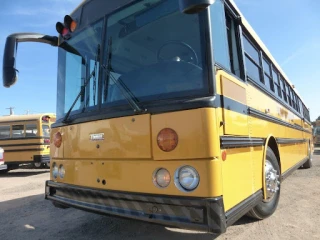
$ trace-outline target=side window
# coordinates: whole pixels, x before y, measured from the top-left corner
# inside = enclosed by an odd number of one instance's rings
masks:
[[[23,138],[24,136],[24,125],[12,125],[12,138]]]
[[[288,101],[286,92],[285,81],[281,76],[281,86],[283,98],[285,101],[285,102],[289,102]]]
[[[260,72],[261,73],[259,52],[249,41],[247,38],[248,37],[243,36],[243,42],[245,54],[245,61],[247,73],[248,77],[249,77],[257,82],[261,82],[264,83],[263,78],[262,80]]]
[[[25,133],[26,132],[25,136],[28,137],[33,137],[37,136],[37,131],[38,133],[37,126],[36,124],[26,124],[26,129]]]
[[[231,72],[240,78],[243,78],[242,70],[239,57],[240,55],[240,46],[238,28],[236,23],[235,22],[233,17],[227,13],[226,14],[226,25],[228,41],[229,51],[229,56],[230,62]]]
[[[226,20],[224,10],[224,1],[218,0],[215,3],[210,6],[210,16],[212,28],[212,34],[213,48],[215,59],[216,62],[226,68],[226,69],[230,70],[230,64],[229,53],[227,35],[226,24]]]
[[[271,66],[269,62],[264,58],[263,59],[263,64],[264,76],[265,82],[268,86],[269,85],[271,91],[275,92],[273,78],[272,80],[271,71]]]
[[[286,82],[285,85],[288,101],[289,105],[292,106],[291,97],[290,88],[288,84]]]
[[[277,90],[278,96],[280,99],[282,96],[280,83],[279,76],[275,69],[272,69],[272,77]]]
[[[0,139],[10,138],[10,125],[2,125],[4,126],[0,126]]]

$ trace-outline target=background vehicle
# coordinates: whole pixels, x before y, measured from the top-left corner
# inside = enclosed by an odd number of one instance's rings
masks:
[[[315,146],[319,146],[320,144],[320,120],[317,120],[313,131],[314,131],[313,136],[314,134],[314,144]]]
[[[3,171],[7,170],[7,167],[4,163],[4,152],[3,148],[0,147],[0,174],[2,170]]]
[[[58,22],[56,26],[60,38],[38,34],[12,34],[7,39],[4,58],[4,85],[10,87],[16,80],[14,64],[10,60],[15,57],[16,43],[26,41],[45,42],[59,47],[57,111],[57,121],[52,127],[51,164],[51,180],[46,182],[46,197],[59,207],[75,207],[84,210],[147,221],[167,225],[220,233],[246,213],[255,218],[262,219],[274,214],[279,200],[281,181],[298,167],[310,168],[312,164],[310,143],[312,138],[309,111],[283,71],[232,1],[180,1],[166,0],[124,1],[115,0],[103,1],[84,1],[71,15],[64,16],[64,24]]]
[[[42,114],[16,115],[0,117],[0,144],[6,152],[5,162],[9,171],[18,168],[20,164],[31,163],[36,167],[40,167],[50,162],[50,129],[51,125],[55,120],[55,114],[49,113]]]

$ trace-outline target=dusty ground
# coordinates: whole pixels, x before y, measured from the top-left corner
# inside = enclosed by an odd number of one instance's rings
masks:
[[[134,221],[102,216],[74,209],[61,210],[53,207],[49,201],[44,200],[44,181],[49,178],[48,170],[38,170],[24,169],[13,171],[5,175],[0,175],[0,240],[15,240],[44,239],[48,240],[75,239],[79,240],[86,239],[96,240],[101,239],[119,239],[123,240],[130,239],[182,239],[186,240],[193,239],[235,239],[239,240],[250,239],[320,239],[320,148],[315,152],[314,161],[314,167],[309,170],[298,170],[283,183],[280,202],[277,210],[274,215],[265,220],[256,222],[244,217],[227,229],[227,233],[220,236],[214,236],[209,234],[170,228]]]

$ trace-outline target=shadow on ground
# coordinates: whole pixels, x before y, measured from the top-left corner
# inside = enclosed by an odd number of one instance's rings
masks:
[[[50,201],[44,199],[44,194],[32,196],[1,202],[0,203],[0,239],[4,240],[7,239],[44,239],[48,240],[65,239],[78,239],[76,240],[93,239],[97,240],[102,239],[115,240],[119,239],[123,240],[130,239],[162,239],[178,240],[182,239],[187,240],[209,240],[217,238],[219,236],[210,234],[184,230],[183,229],[167,228],[163,226],[132,220],[99,215],[71,208],[67,209],[59,209],[54,207]]]
[[[26,170],[22,171],[17,170],[13,170],[8,172],[0,171],[0,178],[17,177],[24,177],[33,176],[45,173],[49,173],[49,170],[39,170],[35,171],[29,170],[30,171]]]

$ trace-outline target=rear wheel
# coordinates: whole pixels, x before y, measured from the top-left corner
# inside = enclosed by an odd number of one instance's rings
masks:
[[[42,163],[41,162],[37,163],[39,162],[33,164],[35,168],[41,168],[42,167]]]
[[[311,150],[310,141],[308,144],[308,160],[300,167],[303,169],[307,169],[312,167],[312,157]]]
[[[275,211],[277,207],[279,201],[280,195],[280,182],[279,178],[280,174],[280,168],[276,156],[269,146],[267,149],[264,169],[265,173],[265,185],[266,199],[264,199],[247,213],[248,216],[257,219],[264,219],[272,215]]]

